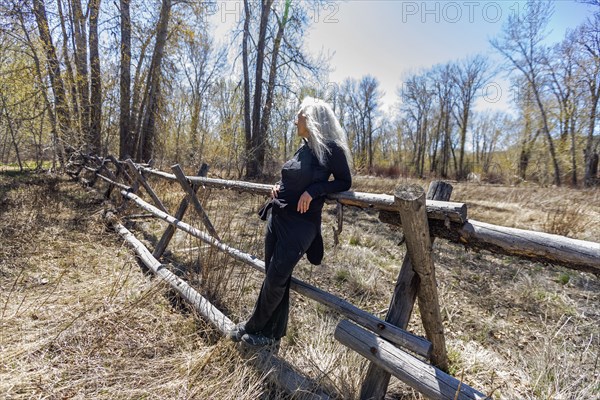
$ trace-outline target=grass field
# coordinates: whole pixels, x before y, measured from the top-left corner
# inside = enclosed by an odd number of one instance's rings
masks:
[[[216,334],[215,330],[174,299],[164,285],[142,272],[126,243],[104,226],[102,215],[105,207],[100,194],[60,176],[24,172],[0,171],[0,398],[15,399],[45,398],[108,399],[261,399],[286,398],[239,352],[237,346]],[[473,252],[439,239],[433,246],[441,305],[452,374],[495,399],[591,399],[600,397],[600,277],[563,268],[482,252]],[[326,253],[322,267],[313,267],[303,259],[294,272],[299,278],[338,295],[382,318],[385,314],[406,247],[398,245],[400,234],[379,221],[376,213],[347,208],[339,246],[333,247],[334,206],[326,206],[323,225]],[[452,200],[468,203],[470,218],[496,224],[549,232],[600,243],[600,190],[455,184]],[[290,326],[279,355],[344,399],[359,399],[360,383],[368,363],[336,342],[332,335],[340,316],[312,301],[293,293]],[[260,286],[261,275],[185,235],[177,233],[166,258],[173,267],[185,269],[183,277],[237,322],[248,316]],[[200,197],[224,242],[261,257],[263,223],[255,215],[264,198],[226,191],[203,190]],[[151,248],[166,225],[149,219],[127,224]],[[399,181],[356,177],[354,190],[390,194]],[[151,181],[169,210],[176,208],[182,196],[181,190],[172,184]],[[388,393],[388,399],[421,399],[417,393],[393,378]],[[424,335],[417,308],[409,325],[412,332]],[[202,226],[191,208],[184,221]],[[122,215],[140,212],[124,204]]]

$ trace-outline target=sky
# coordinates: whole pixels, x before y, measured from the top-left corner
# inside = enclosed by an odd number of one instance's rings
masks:
[[[488,41],[499,33],[510,13],[522,13],[526,2],[513,0],[481,1],[468,1],[347,0],[343,1],[330,0],[308,10],[312,22],[305,39],[307,48],[313,55],[322,52],[331,54],[330,64],[333,69],[329,76],[329,84],[336,84],[348,77],[359,79],[368,74],[377,78],[384,93],[382,100],[384,109],[390,109],[397,101],[397,91],[408,74],[417,73],[438,64],[461,59],[477,54],[489,55],[494,65],[502,62]],[[592,14],[594,7],[571,0],[554,0],[555,11],[550,21],[548,43],[555,43],[562,40],[567,29],[576,27]],[[476,107],[480,109],[510,109],[510,94],[506,77],[498,76],[495,81],[489,83]],[[227,18],[227,13],[243,9],[243,2],[230,1],[220,3],[220,19]]]

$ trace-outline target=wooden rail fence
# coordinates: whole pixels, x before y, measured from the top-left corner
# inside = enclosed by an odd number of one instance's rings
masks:
[[[467,205],[448,201],[453,187],[443,182],[432,182],[427,195],[420,186],[400,186],[393,196],[349,191],[330,195],[327,200],[341,205],[379,210],[381,221],[402,226],[407,246],[407,254],[401,268],[386,319],[382,320],[343,299],[293,277],[291,288],[297,292],[331,308],[346,318],[338,324],[334,336],[341,343],[362,355],[371,362],[361,389],[361,399],[379,399],[384,398],[391,374],[431,399],[484,399],[485,395],[445,373],[448,365],[436,286],[435,269],[431,253],[431,243],[437,236],[472,248],[489,250],[501,254],[515,255],[532,260],[558,264],[571,268],[600,274],[600,244],[542,233],[492,225],[467,219]],[[116,219],[123,205],[107,215],[107,221],[134,249],[144,265],[174,289],[224,335],[235,324],[190,286],[159,261],[177,229],[197,238],[234,258],[264,273],[264,261],[228,245],[221,240],[197,196],[200,187],[232,190],[263,195],[270,194],[271,185],[207,178],[207,166],[203,165],[196,176],[186,176],[178,165],[174,165],[169,173],[157,170],[146,164],[135,164],[130,160],[120,161],[113,157],[84,156],[70,165],[69,175],[93,186],[99,179],[109,184],[104,194],[108,200],[116,187],[123,202],[128,201],[148,213],[143,215],[163,220],[169,224],[153,251],[149,250]],[[329,398],[330,394],[316,382],[304,376],[275,354],[259,353],[257,366],[272,372],[268,375],[288,392],[315,398]],[[179,182],[185,194],[174,214],[170,214],[145,177],[150,176]],[[428,340],[406,331],[415,301],[419,301],[422,321]],[[203,224],[202,230],[181,221],[191,203]],[[153,204],[142,199],[139,194],[142,187]]]

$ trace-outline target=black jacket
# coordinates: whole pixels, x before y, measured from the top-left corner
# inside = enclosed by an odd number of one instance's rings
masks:
[[[295,211],[300,197],[305,190],[313,197],[308,211],[301,216],[320,224],[322,208],[327,194],[349,190],[352,180],[349,166],[342,149],[334,142],[327,143],[329,151],[326,155],[326,165],[321,165],[306,142],[296,153],[292,158],[284,164],[281,173],[280,190],[277,198],[278,206],[287,208],[287,212]],[[333,175],[334,180],[328,180]]]
[[[312,264],[320,264],[323,256],[323,245],[321,233],[321,216],[326,194],[345,191],[351,187],[352,181],[350,169],[343,150],[334,142],[327,142],[328,150],[325,165],[321,165],[305,140],[304,145],[282,166],[280,188],[277,198],[273,199],[259,211],[262,219],[266,219],[267,210],[274,206],[274,213],[281,212],[294,213],[315,223],[318,228],[317,236],[307,251],[307,257]],[[308,210],[303,214],[297,213],[297,207],[300,196],[306,191],[311,195],[312,199]],[[334,180],[328,180],[333,175]]]

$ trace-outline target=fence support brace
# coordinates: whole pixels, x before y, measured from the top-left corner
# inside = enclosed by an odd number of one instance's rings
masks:
[[[441,400],[477,400],[488,399],[485,395],[438,369],[401,350],[374,334],[346,320],[342,320],[338,325],[334,335],[337,340],[408,384],[430,399]],[[383,397],[373,398],[361,397],[361,399],[380,399]]]

